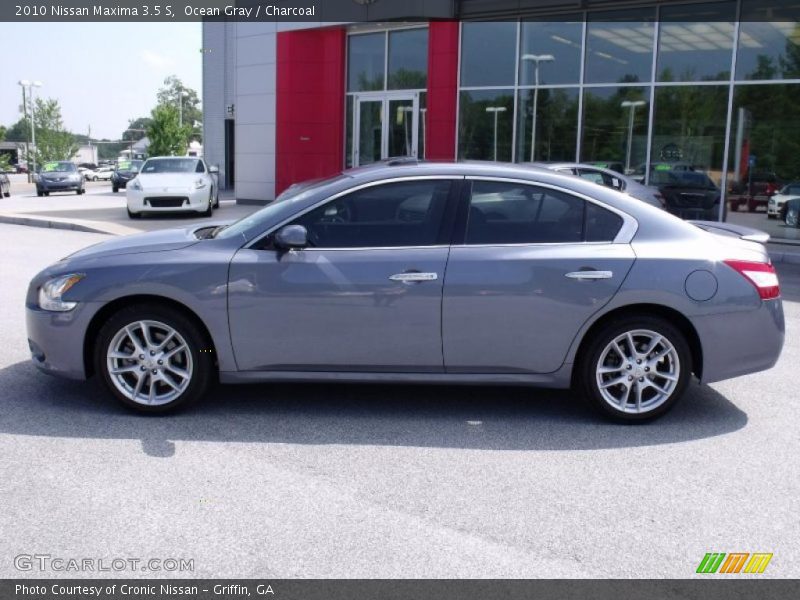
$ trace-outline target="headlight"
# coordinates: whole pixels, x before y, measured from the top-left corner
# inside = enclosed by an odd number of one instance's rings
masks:
[[[71,175],[70,176],[70,180],[73,181],[79,181],[81,176],[78,174],[73,174]]]
[[[134,179],[130,182],[129,186],[131,189],[140,191],[142,190],[142,186],[139,180],[138,179]]]
[[[77,302],[65,302],[60,297],[86,276],[83,274],[68,274],[49,280],[42,285],[39,291],[39,305],[43,310],[61,312],[72,310],[77,304]]]
[[[195,189],[201,189],[205,187],[206,185],[206,181],[202,178],[200,178],[195,181],[194,185]]]

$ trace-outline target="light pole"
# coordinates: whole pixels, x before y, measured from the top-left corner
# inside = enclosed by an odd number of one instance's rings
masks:
[[[531,138],[531,151],[530,158],[531,162],[535,162],[535,153],[536,131],[537,120],[538,100],[539,78],[539,71],[540,63],[545,62],[555,62],[554,56],[550,54],[543,54],[539,55],[529,54],[524,54],[521,59],[534,62],[534,89],[533,112]]]
[[[183,98],[188,97],[189,93],[182,89],[179,93],[179,126],[182,127],[182,123],[183,119],[182,117],[183,113]]]
[[[634,101],[629,101],[627,100],[622,102],[620,106],[623,108],[629,108],[629,119],[626,156],[625,174],[627,175],[630,171],[630,166],[632,146],[632,134],[634,123],[634,118],[635,112],[638,107],[646,105],[646,101],[642,100]]]
[[[498,118],[498,114],[507,110],[506,107],[500,106],[488,106],[485,110],[489,113],[494,113],[494,123],[493,146],[493,159],[496,163],[497,159],[497,138]]]
[[[30,147],[26,147],[26,162],[30,160],[32,165],[32,170],[29,166],[29,183],[32,175],[36,170],[35,145],[35,105],[33,93],[33,88],[43,86],[41,81],[31,81],[23,79],[17,83],[23,88],[23,102],[25,102],[25,91],[27,89],[31,107],[31,125],[30,146],[34,148],[32,155],[30,151]],[[25,114],[27,118],[27,110]]]

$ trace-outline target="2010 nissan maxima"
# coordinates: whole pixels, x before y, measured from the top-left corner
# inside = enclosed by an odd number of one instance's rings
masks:
[[[34,363],[47,372],[78,379],[99,373],[110,391],[127,406],[146,412],[164,412],[199,398],[217,378],[224,383],[271,381],[366,381],[528,385],[576,389],[604,414],[618,420],[641,421],[664,414],[682,396],[693,373],[702,382],[712,382],[770,368],[778,359],[784,341],[784,320],[777,275],[756,232],[725,224],[689,223],[613,190],[547,170],[496,164],[438,164],[401,161],[348,171],[329,179],[293,186],[274,203],[233,224],[166,230],[119,238],[81,250],[42,271],[31,282],[27,296],[28,337]]]

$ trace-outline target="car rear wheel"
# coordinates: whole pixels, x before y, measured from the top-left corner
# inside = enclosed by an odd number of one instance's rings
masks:
[[[144,413],[163,413],[184,406],[201,397],[211,385],[214,366],[212,353],[204,335],[192,321],[174,309],[156,304],[142,304],[125,308],[110,318],[100,330],[95,350],[95,368],[112,394],[126,406]]]
[[[584,396],[594,408],[610,419],[620,422],[642,422],[656,418],[669,411],[684,393],[689,381],[691,369],[691,353],[685,337],[678,329],[662,318],[642,315],[629,317],[611,322],[600,330],[590,341],[578,366],[578,382]]]
[[[41,197],[45,194],[41,190],[37,189],[36,191],[37,197]]]

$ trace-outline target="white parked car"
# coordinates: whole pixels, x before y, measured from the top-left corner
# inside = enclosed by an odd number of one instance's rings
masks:
[[[78,170],[82,177],[87,181],[91,181],[96,180],[96,170],[84,167],[78,167]]]
[[[106,180],[110,180],[114,170],[114,168],[110,166],[100,167],[94,171],[91,181]]]
[[[769,199],[767,207],[767,217],[771,219],[779,217],[783,207],[786,202],[800,197],[800,181],[795,181],[786,185]]]
[[[213,208],[219,207],[219,191],[217,181],[218,168],[214,166],[209,167],[203,159],[191,157],[154,157],[146,160],[136,177],[127,184],[126,190],[128,215],[132,218],[137,218],[146,213],[185,211],[199,213],[205,216],[211,216]]]

